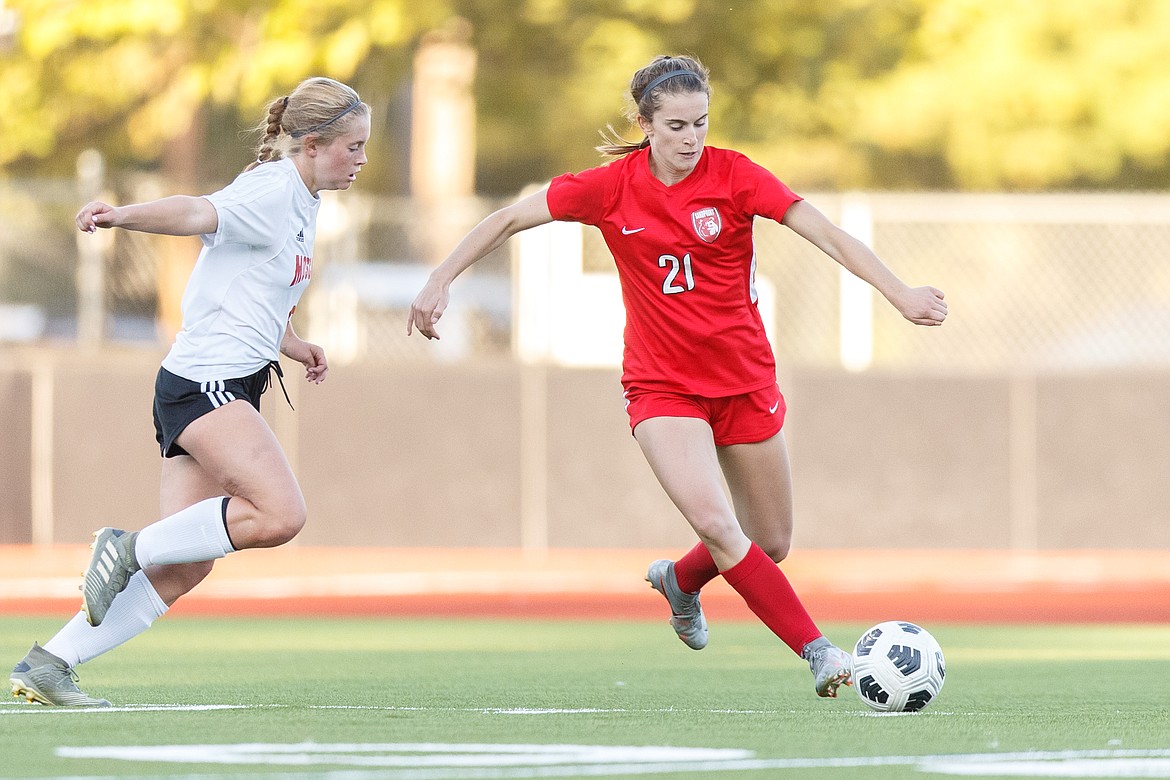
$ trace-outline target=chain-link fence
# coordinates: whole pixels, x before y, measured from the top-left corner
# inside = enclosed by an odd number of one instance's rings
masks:
[[[1021,370],[1170,365],[1170,197],[1159,195],[885,195],[867,197],[873,216],[873,247],[909,284],[934,284],[946,292],[951,311],[946,326],[936,331],[908,327],[895,315],[878,315],[874,321],[874,364],[936,366],[960,370]],[[802,361],[821,362],[826,356],[800,353]],[[772,268],[792,267],[788,261]]]
[[[858,213],[877,253],[910,285],[931,284],[945,291],[951,312],[944,328],[912,327],[882,300],[874,301],[867,334],[873,368],[971,371],[1075,369],[1110,366],[1163,367],[1170,365],[1170,196],[1134,194],[969,195],[929,194],[810,195],[808,200],[836,221],[856,226]],[[404,337],[407,310],[430,265],[498,203],[475,199],[435,210],[406,199],[376,197],[356,192],[328,198],[321,215],[312,286],[303,304],[304,333],[328,343],[340,361],[456,360],[513,354],[513,242],[479,264],[453,287],[453,305],[444,321],[452,335],[442,346]],[[78,243],[71,219],[80,203],[76,185],[69,181],[0,181],[0,342],[68,339],[76,335]],[[842,279],[836,264],[785,228],[763,219],[756,228],[758,275],[774,287],[774,334],[779,361],[790,366],[841,366],[842,357]],[[156,243],[150,236],[114,230],[105,249],[105,302],[108,339],[158,344],[154,322],[161,288]],[[582,263],[585,273],[613,273],[613,263],[596,229],[583,231]],[[125,181],[110,196],[125,201],[144,191],[141,180]]]
[[[155,236],[123,230],[87,238],[74,227],[74,217],[83,202],[77,183],[71,180],[42,179],[36,180],[0,180],[0,344],[13,341],[70,340],[77,338],[79,301],[79,239],[96,241],[103,251],[103,303],[106,337],[115,341],[139,342],[157,339],[155,324],[159,291]],[[134,182],[128,182],[127,191],[140,191]]]

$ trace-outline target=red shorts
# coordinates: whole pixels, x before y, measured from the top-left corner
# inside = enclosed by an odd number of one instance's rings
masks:
[[[624,394],[632,431],[643,420],[658,417],[687,417],[703,419],[711,426],[715,444],[720,446],[763,441],[772,437],[782,429],[786,411],[786,405],[778,384],[745,394],[718,398],[642,389],[634,386],[627,387]]]

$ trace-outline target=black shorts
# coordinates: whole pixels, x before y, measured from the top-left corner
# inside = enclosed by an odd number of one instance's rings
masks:
[[[174,441],[190,423],[217,408],[234,400],[246,400],[259,411],[261,397],[269,385],[269,379],[273,364],[269,365],[250,376],[203,382],[190,381],[160,367],[156,380],[153,415],[157,441],[160,446],[163,457],[172,457],[189,454]]]

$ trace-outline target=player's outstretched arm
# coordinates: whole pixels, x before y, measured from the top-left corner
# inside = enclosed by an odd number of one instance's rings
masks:
[[[921,325],[936,326],[942,324],[948,314],[943,292],[931,286],[911,288],[899,279],[866,245],[834,224],[817,209],[803,200],[790,206],[783,219],[783,223],[819,248],[849,271],[875,288],[909,321]]]
[[[408,317],[407,332],[408,337],[416,329],[428,339],[439,339],[435,326],[449,304],[449,285],[464,271],[499,247],[515,233],[553,221],[547,202],[547,186],[539,191],[491,214],[470,231],[440,265],[436,267],[412,304]]]
[[[111,228],[116,227],[143,232],[168,235],[185,236],[215,233],[218,226],[218,215],[213,205],[206,198],[180,195],[119,207],[96,201],[86,204],[78,213],[75,219],[78,228],[84,232],[93,233],[99,228]]]

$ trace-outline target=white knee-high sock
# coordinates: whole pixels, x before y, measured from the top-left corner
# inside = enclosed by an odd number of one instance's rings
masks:
[[[199,502],[148,526],[139,532],[135,545],[135,557],[141,567],[158,564],[188,563],[218,559],[234,551],[225,524],[225,517],[227,497],[220,496]]]
[[[83,611],[79,612],[51,639],[43,645],[45,650],[63,659],[70,667],[74,667],[113,649],[147,630],[155,620],[166,612],[168,607],[158,595],[144,571],[139,571],[132,576],[125,590],[115,598],[102,623],[97,627],[90,626]]]

